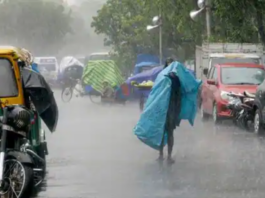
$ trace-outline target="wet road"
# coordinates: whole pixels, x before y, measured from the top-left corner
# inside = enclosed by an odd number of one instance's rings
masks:
[[[261,139],[252,134],[240,131],[231,126],[226,125],[216,128],[209,122],[204,124],[198,120],[193,128],[186,122],[182,123],[180,128],[175,131],[175,137],[174,158],[177,162],[171,166],[165,162],[161,164],[156,161],[158,153],[142,143],[132,134],[132,129],[137,121],[140,113],[136,104],[130,104],[126,106],[116,106],[108,107],[91,104],[88,99],[81,99],[75,98],[68,104],[61,103],[58,97],[60,116],[57,132],[48,136],[48,144],[49,148],[47,185],[46,190],[39,193],[39,198],[208,198],[260,198],[265,197],[265,142]]]

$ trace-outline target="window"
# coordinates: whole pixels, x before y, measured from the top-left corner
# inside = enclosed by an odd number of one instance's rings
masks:
[[[265,77],[265,72],[264,70],[260,68],[246,67],[225,67],[221,68],[221,80],[223,84],[230,85],[258,85],[262,83]]]
[[[214,65],[213,67],[211,67],[208,73],[207,78],[207,79],[211,79],[213,74],[213,71],[215,67]]]
[[[247,63],[260,64],[260,59],[256,58],[212,58],[211,61],[211,67],[212,67],[217,64],[232,63]]]
[[[218,77],[217,72],[217,68],[215,66],[213,70],[215,70],[213,72],[212,79],[217,80]]]
[[[14,97],[18,95],[18,89],[14,73],[13,67],[10,61],[7,59],[0,58],[0,97]]]
[[[39,67],[40,72],[47,70],[48,72],[52,71],[56,71],[56,65],[54,64],[38,64],[38,69]]]

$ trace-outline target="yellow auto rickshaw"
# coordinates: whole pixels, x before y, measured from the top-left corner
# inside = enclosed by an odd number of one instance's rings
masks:
[[[27,54],[19,48],[10,46],[0,46],[0,131],[1,135],[0,156],[0,198],[18,197],[19,198],[29,197],[33,189],[42,183],[45,176],[46,168],[46,162],[45,157],[48,153],[47,144],[45,140],[45,132],[41,127],[41,119],[45,123],[51,132],[55,131],[57,125],[58,115],[58,109],[52,92],[49,86],[41,75],[33,71],[30,67]]]

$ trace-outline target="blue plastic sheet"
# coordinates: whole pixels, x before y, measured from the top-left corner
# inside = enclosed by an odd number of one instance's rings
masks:
[[[147,98],[150,92],[149,90],[144,90],[146,91],[139,90],[135,88],[131,85],[131,82],[134,81],[138,83],[142,83],[144,81],[155,81],[156,78],[159,73],[163,70],[163,66],[159,66],[161,67],[156,67],[148,71],[143,72],[131,77],[126,80],[126,84],[128,85],[130,92],[131,96],[129,97],[133,98],[133,97],[137,98],[142,94],[144,94]]]
[[[38,67],[39,66],[35,63],[32,63],[31,68],[32,66],[32,70],[38,73],[40,73]]]
[[[137,58],[134,71],[134,74],[138,74],[140,70],[141,67],[148,66],[158,66],[160,65],[159,61],[160,62],[158,57],[154,55],[148,54],[141,54],[137,55]]]
[[[171,88],[171,80],[167,76],[170,72],[174,72],[177,77],[178,75],[181,85],[181,110],[179,115],[176,115],[176,119],[178,118],[181,120],[188,120],[191,125],[193,126],[196,114],[197,106],[197,96],[199,88],[201,84],[201,80],[196,80],[194,76],[185,66],[178,62],[174,62],[169,66],[159,73],[156,79],[155,83],[147,100],[144,109],[138,122],[134,129],[135,135],[142,141],[149,146],[155,149],[159,149],[164,135],[166,134],[164,131],[170,98]],[[165,145],[167,141],[167,137],[165,137]]]

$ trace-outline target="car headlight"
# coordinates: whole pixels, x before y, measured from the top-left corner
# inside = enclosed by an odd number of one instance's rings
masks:
[[[223,91],[221,91],[220,95],[222,99],[228,101],[233,100],[233,97],[229,96],[229,92]]]

